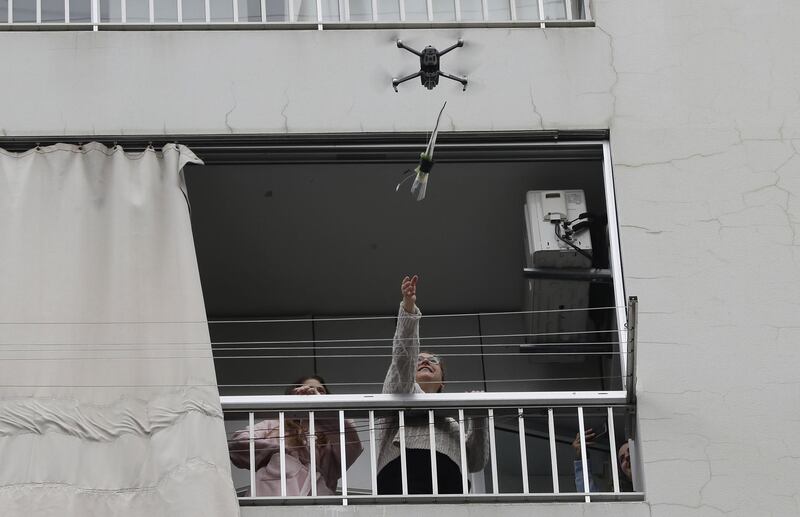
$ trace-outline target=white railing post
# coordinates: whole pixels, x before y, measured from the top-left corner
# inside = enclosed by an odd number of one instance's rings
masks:
[[[493,494],[498,494],[499,492],[497,465],[496,442],[493,409],[488,409],[488,423],[489,429],[490,451],[490,456],[492,475],[492,484]]]
[[[407,468],[406,448],[405,429],[405,425],[404,410],[399,410],[399,434],[400,448],[401,470],[401,475],[402,495],[408,495]]]
[[[309,411],[309,433],[308,442],[309,446],[310,466],[311,496],[316,498],[317,494],[317,486],[316,447],[315,415],[313,411]]]
[[[64,7],[65,15],[64,20],[66,24],[70,23],[70,0],[64,0]]]
[[[287,495],[286,472],[286,447],[285,432],[286,434],[285,425],[285,413],[282,411],[279,412],[279,448],[280,470],[280,494],[283,498]]]
[[[553,493],[557,494],[560,492],[559,485],[558,474],[557,457],[555,436],[554,417],[553,409],[548,407],[548,425],[549,439],[551,463],[551,469],[553,488]]]
[[[431,467],[432,491],[433,495],[438,495],[438,477],[437,456],[435,434],[435,419],[433,410],[428,410],[429,432],[430,453]]]
[[[460,450],[461,468],[462,480],[462,486],[463,494],[469,494],[468,473],[468,467],[466,449],[466,436],[465,429],[464,410],[459,408],[458,413],[459,434]]]
[[[155,21],[155,4],[154,6],[155,1],[153,0],[149,0],[148,4],[149,16],[149,23],[154,25]]]
[[[250,490],[251,497],[257,497],[256,488],[256,475],[255,452],[255,430],[254,413],[249,411],[249,458]]]
[[[524,417],[523,409],[518,407],[518,428],[520,448],[521,473],[522,477],[523,493],[528,495],[529,491],[528,470],[527,462],[526,441]]]
[[[41,24],[42,22],[42,9],[41,0],[36,0],[36,7],[35,5],[36,13],[36,24]]]
[[[182,0],[176,0],[177,23],[182,24],[183,22],[182,1]]]
[[[512,21],[517,21],[516,2],[515,0],[508,0],[509,2],[509,8],[510,16]]]
[[[378,495],[377,484],[377,454],[376,450],[377,448],[375,428],[375,421],[374,410],[369,410],[369,424],[370,446],[371,485],[373,497]]]
[[[590,491],[589,476],[589,468],[587,456],[585,433],[585,426],[584,421],[583,408],[579,406],[577,409],[578,415],[579,431],[581,450],[582,474],[584,489],[584,491],[587,495]],[[585,502],[590,502],[591,498],[588,494],[585,498]]]
[[[347,497],[348,493],[347,484],[347,471],[346,444],[347,437],[346,435],[344,409],[339,411],[340,455],[341,479],[342,506],[347,506],[348,502]]]
[[[210,24],[211,20],[211,11],[210,0],[205,0],[204,4],[205,18],[205,22]]]
[[[238,0],[231,0],[232,4],[232,8],[233,22],[238,24],[239,20],[239,15]]]
[[[401,22],[404,22],[406,19],[405,0],[398,0],[398,4],[400,13],[399,12]]]
[[[13,4],[14,0],[8,0],[8,4],[7,5],[8,9],[7,16],[8,23],[11,24],[13,23]]]
[[[615,493],[619,493],[620,489],[619,482],[618,463],[616,447],[616,441],[614,421],[613,408],[608,406],[607,411],[607,422],[612,469],[613,487]]]
[[[538,5],[540,24],[540,28],[545,28],[545,21],[544,4],[544,0],[538,0]]]
[[[572,21],[573,19],[572,0],[565,0],[565,11],[567,20],[568,20]]]
[[[100,18],[99,5],[99,0],[91,0],[91,18],[93,27],[93,31],[98,31],[99,27],[98,28]]]

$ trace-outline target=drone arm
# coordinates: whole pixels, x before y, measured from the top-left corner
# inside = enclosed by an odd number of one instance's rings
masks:
[[[397,40],[396,44],[398,48],[404,49],[420,57],[421,57],[421,52],[418,51],[405,45],[402,41],[403,40]]]
[[[395,91],[398,92],[397,86],[402,83],[414,78],[418,77],[421,75],[421,71],[419,71],[415,73],[407,76],[400,79],[393,79],[392,84]]]
[[[463,92],[464,90],[465,92],[468,81],[466,78],[459,77],[439,71],[439,75],[458,82],[462,84],[463,86]]]
[[[463,39],[459,39],[455,44],[438,53],[440,57],[456,48],[463,47],[464,43]]]

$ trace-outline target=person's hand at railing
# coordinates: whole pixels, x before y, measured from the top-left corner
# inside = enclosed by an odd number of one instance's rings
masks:
[[[585,492],[583,477],[583,463],[581,457],[582,446],[581,448],[580,432],[578,432],[572,443],[572,445],[578,459],[574,463],[574,477],[577,492]],[[585,442],[587,447],[594,444],[598,435],[594,432],[592,428],[586,428],[584,431]],[[587,468],[589,483],[589,492],[596,492],[597,490],[591,471],[587,464]]]
[[[593,445],[597,436],[597,434],[593,432],[593,428],[588,428],[584,431],[586,446]],[[581,456],[581,447],[580,432],[578,432],[573,442],[572,441],[572,446],[575,451],[577,457],[580,458]]]
[[[305,385],[301,385],[291,390],[291,395],[322,395],[326,394],[325,388],[321,386]]]
[[[416,288],[419,276],[415,275],[412,277],[405,276],[402,281],[401,286],[401,291],[403,298],[402,306],[405,311],[410,314],[414,314],[416,305]]]

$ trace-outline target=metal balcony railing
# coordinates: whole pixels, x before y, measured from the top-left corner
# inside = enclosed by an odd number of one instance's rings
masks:
[[[77,30],[172,29],[235,28],[311,29],[462,26],[593,26],[588,0],[0,0],[0,29],[43,30],[73,29]]]
[[[642,500],[643,494],[623,486],[625,478],[618,466],[616,444],[634,435],[632,412],[625,390],[604,392],[555,392],[406,395],[330,395],[322,397],[284,396],[241,396],[221,397],[229,428],[244,424],[250,435],[231,444],[240,447],[239,454],[250,457],[246,480],[238,483],[241,505],[304,504],[329,504],[510,501],[609,501]],[[410,471],[406,463],[408,432],[427,431],[431,451],[436,451],[434,426],[443,419],[450,419],[457,426],[460,445],[460,465],[467,465],[466,424],[487,428],[489,457],[484,471],[468,476],[467,469],[462,469],[458,493],[438,493],[436,462],[430,461],[432,489],[428,494],[410,493],[406,476],[427,476],[428,472]],[[296,438],[297,429],[305,429],[301,446],[310,456],[309,479],[317,479],[319,430],[327,419],[328,441],[338,442],[340,460],[336,470],[339,480],[336,490],[327,494],[319,494],[314,483],[310,494],[296,495],[287,490],[287,468],[291,438]],[[398,429],[403,485],[399,494],[379,494],[377,465],[382,433],[390,420]],[[252,431],[264,417],[276,422],[274,455],[278,455],[272,489],[260,494],[256,478],[256,454],[260,444]],[[346,449],[354,443],[353,430],[360,436],[362,468],[356,475],[348,467],[356,458],[347,457]],[[594,465],[603,464],[608,483],[607,488],[597,488],[591,479]],[[604,427],[604,440],[597,437],[593,448],[587,449],[586,426]],[[577,428],[581,454],[576,456],[569,445]],[[416,419],[416,426],[408,426],[409,418]]]

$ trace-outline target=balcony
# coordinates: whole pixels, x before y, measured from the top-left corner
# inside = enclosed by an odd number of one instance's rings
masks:
[[[318,30],[341,29],[483,27],[540,27],[593,26],[588,0],[168,0],[0,0],[0,30],[171,30],[226,29],[311,29]]]
[[[221,397],[231,451],[239,468],[232,469],[241,506],[304,504],[321,505],[494,502],[599,502],[644,500],[637,450],[634,390],[635,382],[636,299],[632,297],[626,309],[628,319],[619,350],[602,352],[619,360],[625,373],[618,378],[620,390],[507,391],[394,395],[356,393],[320,396],[272,395],[229,395]],[[427,462],[430,474],[413,469],[407,464],[408,442],[425,443],[424,455],[436,450],[437,428],[450,424],[458,443],[457,462],[472,468],[461,469],[456,491],[439,492],[436,453]],[[291,466],[303,455],[310,479],[318,479],[320,440],[325,440],[344,461],[337,461],[333,480],[327,464],[327,488],[312,482],[306,495],[292,495],[298,486]],[[393,494],[380,491],[378,477],[383,444],[396,429],[402,486]],[[566,350],[560,342],[554,351],[541,350],[549,345],[540,344],[540,355],[589,355],[599,353],[578,334]],[[468,454],[477,454],[470,444],[470,436],[480,432],[485,434],[485,461],[473,461]],[[431,489],[424,493],[412,493],[407,475],[430,479]],[[549,382],[577,385],[589,379],[550,378]],[[622,453],[621,445],[631,451],[627,466],[616,457]],[[272,464],[272,474],[257,473],[267,463]],[[269,432],[258,435],[265,422],[269,422]],[[575,352],[583,347],[593,351]]]

